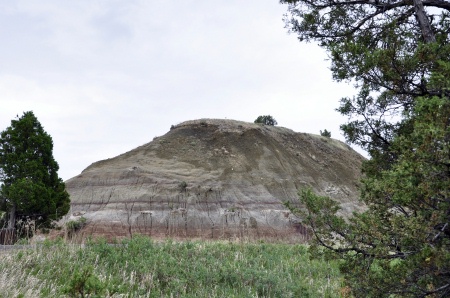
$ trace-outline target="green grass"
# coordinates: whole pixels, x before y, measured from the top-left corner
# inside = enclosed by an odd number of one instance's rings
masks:
[[[252,244],[209,242],[176,242],[168,241],[161,243],[153,242],[150,238],[136,237],[111,246],[103,241],[91,242],[82,247],[78,245],[66,244],[61,241],[47,242],[34,248],[11,253],[0,253],[0,297],[339,297],[341,278],[336,264],[324,261],[310,260],[305,245],[270,244],[266,243]]]

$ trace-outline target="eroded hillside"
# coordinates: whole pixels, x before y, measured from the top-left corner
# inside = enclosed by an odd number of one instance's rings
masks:
[[[341,203],[343,213],[348,214],[362,207],[357,201],[358,192],[357,187],[360,176],[360,167],[364,158],[342,142],[321,136],[295,132],[285,128],[228,120],[201,119],[182,123],[174,127],[165,135],[135,149],[114,158],[97,162],[88,167],[79,175],[65,182],[71,197],[71,220],[83,215],[89,222],[83,233],[111,237],[122,237],[137,233],[161,237],[219,238],[226,239],[238,237],[290,239],[304,238],[305,230],[297,218],[283,206],[283,202],[296,200],[299,188],[311,187],[318,193],[331,196]]]

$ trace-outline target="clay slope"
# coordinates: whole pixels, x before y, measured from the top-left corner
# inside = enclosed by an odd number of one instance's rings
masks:
[[[183,237],[228,239],[237,237],[290,239],[305,238],[305,229],[293,215],[283,206],[283,202],[296,200],[299,189],[310,186],[318,193],[332,197],[340,202],[346,215],[360,207],[356,200],[358,193],[357,186],[360,176],[360,167],[364,158],[342,142],[321,136],[294,132],[288,129],[230,120],[201,119],[182,123],[172,127],[167,134],[135,149],[114,158],[97,162],[88,167],[79,175],[67,181],[66,185],[72,200],[69,221],[83,215],[89,223],[82,233],[109,237],[124,237],[137,233],[161,237]]]

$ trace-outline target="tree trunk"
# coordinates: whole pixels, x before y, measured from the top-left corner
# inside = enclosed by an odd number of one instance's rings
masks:
[[[415,15],[421,29],[423,38],[424,38],[425,43],[431,43],[436,41],[428,17],[426,13],[423,5],[422,0],[413,0],[414,4],[415,11]]]
[[[13,229],[15,228],[16,214],[16,205],[14,202],[11,208],[8,225],[8,229]]]

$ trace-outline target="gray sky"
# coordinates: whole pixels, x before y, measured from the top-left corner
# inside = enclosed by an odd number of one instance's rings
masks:
[[[283,126],[299,132],[317,133],[324,129],[331,131],[332,137],[343,140],[338,126],[347,120],[334,111],[341,97],[354,95],[352,85],[333,83],[325,51],[313,44],[301,44],[294,34],[289,35],[281,18],[287,9],[276,0],[187,0],[183,1],[155,0],[76,0],[42,0],[36,1],[0,0],[0,132],[9,126],[12,119],[31,109],[54,141],[54,155],[60,166],[59,176],[65,180],[77,175],[93,162],[119,155],[168,132],[172,124],[199,118],[225,118],[252,122],[260,115],[270,114]]]

